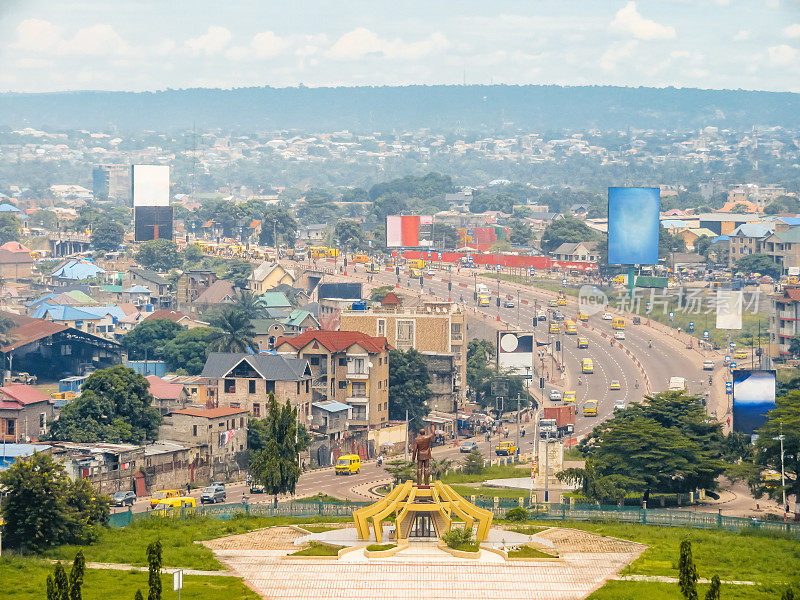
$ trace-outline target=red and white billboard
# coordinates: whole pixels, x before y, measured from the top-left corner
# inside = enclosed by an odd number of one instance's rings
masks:
[[[387,217],[386,233],[387,239],[387,247],[394,248],[432,247],[433,243],[433,216],[403,216],[391,215]]]

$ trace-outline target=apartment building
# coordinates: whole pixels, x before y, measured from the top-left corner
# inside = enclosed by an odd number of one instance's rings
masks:
[[[800,227],[794,227],[783,231],[777,231],[766,237],[762,245],[762,253],[768,255],[776,265],[779,265],[784,275],[788,274],[790,268],[800,268]]]
[[[729,266],[733,266],[738,260],[747,255],[761,253],[763,242],[774,232],[773,228],[768,225],[760,223],[748,223],[738,227],[729,235]]]
[[[422,353],[426,358],[438,355],[453,355],[453,390],[461,403],[465,399],[466,385],[466,365],[467,343],[465,312],[460,305],[449,302],[425,302],[415,307],[390,306],[372,307],[364,311],[344,310],[340,317],[341,330],[357,331],[370,336],[385,337],[390,345],[399,350],[407,350],[413,348]]]
[[[275,349],[281,355],[307,360],[313,374],[314,403],[326,400],[334,401],[351,406],[350,426],[382,427],[388,420],[388,394],[389,364],[388,354],[389,346],[384,336],[372,336],[356,331],[325,331],[309,330],[294,337],[280,337],[275,342]]]
[[[777,295],[772,298],[773,303],[770,321],[770,358],[781,360],[790,357],[789,347],[792,337],[800,333],[800,286],[786,286],[781,295]]]
[[[218,407],[243,408],[255,418],[264,418],[268,406],[269,396],[272,392],[279,403],[285,403],[288,399],[292,406],[298,409],[300,421],[307,424],[310,414],[312,373],[308,361],[270,354],[222,353],[213,351],[208,357],[200,377],[214,379],[217,383],[216,397]]]

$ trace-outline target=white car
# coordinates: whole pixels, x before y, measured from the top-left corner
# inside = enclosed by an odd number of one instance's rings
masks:
[[[551,389],[549,395],[549,399],[552,401],[558,401],[562,400],[562,394],[559,390],[555,389]]]
[[[614,339],[619,340],[625,340],[625,332],[619,330],[614,332]]]
[[[602,315],[602,319],[605,320],[613,320],[613,315],[609,312],[604,312]]]
[[[617,411],[622,410],[625,408],[625,404],[624,400],[620,399],[619,399],[615,401],[613,410],[616,412]]]
[[[433,276],[435,275],[435,271],[433,269],[429,269],[425,271],[425,274],[429,276]]]

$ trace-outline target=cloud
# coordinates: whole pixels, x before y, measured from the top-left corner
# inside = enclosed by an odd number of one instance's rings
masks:
[[[256,34],[248,46],[236,46],[231,48],[226,52],[226,56],[232,60],[243,60],[248,58],[255,59],[262,59],[272,58],[282,53],[290,44],[289,40],[278,36],[273,31],[267,31]]]
[[[781,44],[781,45],[769,47],[768,52],[770,65],[778,67],[788,66],[798,61],[798,57],[800,53],[797,49],[785,44]]]
[[[751,34],[749,30],[739,30],[732,38],[733,41],[745,41],[749,39]]]
[[[61,41],[61,36],[62,28],[47,21],[36,19],[25,19],[16,28],[16,37],[15,47],[25,50],[34,51],[45,51],[51,49]]]
[[[226,28],[219,26],[209,26],[206,33],[195,38],[191,38],[184,43],[185,46],[192,55],[197,56],[203,54],[210,56],[221,52],[228,44],[232,37],[231,32]]]
[[[112,26],[105,24],[98,24],[78,30],[73,38],[62,42],[59,48],[62,53],[67,54],[101,56],[112,54],[121,54],[127,52],[129,48],[125,41],[119,36]]]
[[[623,43],[619,42],[613,43],[602,55],[599,63],[602,69],[609,71],[615,70],[618,62],[625,60],[633,56],[639,45],[638,40],[630,40]]]
[[[670,26],[664,26],[652,20],[644,18],[637,10],[635,2],[630,1],[616,13],[615,17],[611,24],[611,28],[618,31],[630,34],[639,39],[643,40],[670,39],[676,37],[676,32],[674,28]]]
[[[417,42],[406,42],[399,38],[392,40],[386,40],[381,38],[374,32],[365,28],[358,28],[341,36],[328,51],[328,57],[338,60],[354,60],[369,56],[378,56],[390,59],[417,60],[434,52],[448,47],[449,43],[443,34],[436,32],[427,39]]]
[[[800,23],[796,23],[798,24],[793,24],[786,27],[781,31],[783,35],[788,38],[800,38]]]

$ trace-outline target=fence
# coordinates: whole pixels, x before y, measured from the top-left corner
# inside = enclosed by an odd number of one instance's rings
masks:
[[[785,533],[800,537],[800,524],[723,516],[722,514],[658,509],[646,509],[622,506],[596,505],[542,504],[529,505],[532,520],[581,521],[603,520],[646,525],[721,530],[736,532],[757,530],[766,532]],[[182,519],[194,516],[228,519],[237,514],[267,517],[350,517],[355,509],[369,505],[370,502],[313,502],[282,502],[276,507],[272,504],[225,504],[192,508],[160,510],[137,513],[128,511],[112,514],[108,524],[113,527],[123,527],[138,519],[158,517]],[[477,497],[473,502],[478,506],[493,511],[496,517],[503,518],[507,511],[521,505],[517,499]]]

